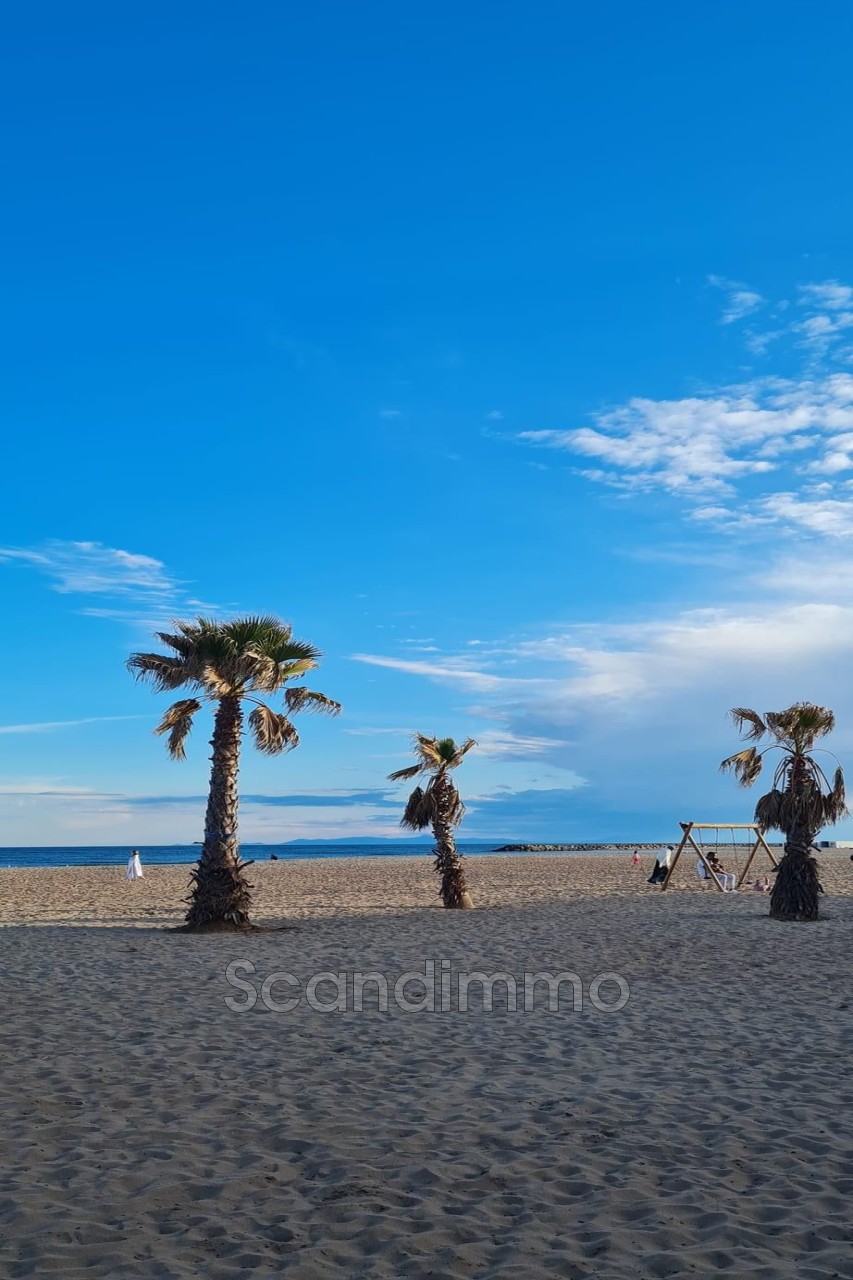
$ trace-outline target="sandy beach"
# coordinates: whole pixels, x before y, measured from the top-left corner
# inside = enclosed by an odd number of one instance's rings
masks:
[[[428,857],[264,863],[253,867],[258,919],[283,927],[248,937],[192,937],[168,931],[181,920],[188,867],[147,867],[145,881],[129,885],[118,868],[0,871],[0,928],[6,1009],[0,1100],[4,1119],[0,1205],[0,1276],[176,1277],[432,1277],[599,1277],[603,1280],[715,1277],[812,1280],[853,1276],[851,1084],[853,868],[847,853],[821,853],[824,919],[811,926],[769,922],[766,897],[750,892],[724,896],[697,884],[688,859],[666,895],[644,883],[653,859],[634,869],[626,856],[493,856],[468,860],[475,912],[441,911]],[[452,973],[506,971],[523,994],[525,973],[573,971],[583,980],[583,1009],[546,1007],[508,1009],[503,985],[488,1012],[472,985],[469,1011],[379,1011],[368,987],[363,1010],[320,1012],[303,999],[288,1012],[258,1000],[243,1013],[226,1006],[248,998],[225,977],[228,964],[242,960],[258,993],[266,976],[285,970],[303,986],[317,973],[378,971],[393,980],[430,960]],[[631,994],[618,1013],[595,1007],[589,985],[606,973],[621,975]],[[598,988],[600,1005],[619,1001],[613,981]],[[296,988],[278,983],[269,994],[280,1005]]]

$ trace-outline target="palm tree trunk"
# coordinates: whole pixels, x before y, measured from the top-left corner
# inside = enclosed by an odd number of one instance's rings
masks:
[[[818,832],[810,830],[802,815],[797,814],[797,798],[802,795],[809,780],[801,760],[795,759],[789,783],[795,803],[795,819],[786,835],[785,851],[780,863],[770,901],[770,917],[776,920],[809,922],[819,918],[819,882],[818,863],[810,852]]]
[[[237,832],[238,810],[237,782],[243,718],[240,698],[224,696],[218,704],[211,743],[212,760],[203,849],[198,864],[191,874],[191,897],[185,923],[189,929],[242,929],[250,926],[251,887],[244,876],[245,863],[240,862]]]
[[[450,819],[451,800],[445,780],[436,785],[436,813],[432,824],[436,845],[435,867],[441,878],[439,893],[445,908],[456,909],[469,909],[474,906],[467,887],[461,856],[457,851],[452,823]]]

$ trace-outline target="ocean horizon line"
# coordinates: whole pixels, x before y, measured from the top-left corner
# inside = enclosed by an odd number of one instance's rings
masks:
[[[125,866],[131,848],[138,850],[144,865],[192,865],[199,859],[201,846],[197,844],[135,845],[118,845],[0,846],[0,869],[27,869],[96,866]],[[240,845],[241,855],[248,861],[302,861],[317,859],[423,856],[432,849],[434,842],[428,840],[412,841],[346,841],[292,841],[277,843],[245,842]],[[471,857],[500,855],[521,857],[525,854],[619,852],[625,849],[655,849],[659,844],[646,842],[529,842],[529,847],[517,842],[459,841],[460,852]]]

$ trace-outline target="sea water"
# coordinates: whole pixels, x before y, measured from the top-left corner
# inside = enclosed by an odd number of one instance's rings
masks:
[[[241,857],[247,861],[270,861],[272,855],[282,861],[319,858],[383,857],[406,856],[426,857],[431,855],[432,844],[387,841],[380,844],[353,844],[289,843],[276,845],[243,843],[240,847]],[[0,849],[0,868],[40,868],[95,865],[110,866],[125,866],[132,846],[8,847]],[[137,845],[143,865],[172,864],[191,864],[198,860],[201,850],[199,845],[171,845],[151,846]],[[488,843],[470,843],[462,841],[458,845],[459,851],[469,856],[495,854],[500,841],[491,847]],[[569,851],[560,851],[553,856],[571,856]],[[519,852],[503,856],[526,856]],[[597,850],[587,849],[590,854]]]

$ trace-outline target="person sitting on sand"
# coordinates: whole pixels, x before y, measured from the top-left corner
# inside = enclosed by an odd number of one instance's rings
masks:
[[[770,877],[765,875],[764,877],[756,880],[753,885],[753,890],[757,892],[765,893],[770,891]]]

